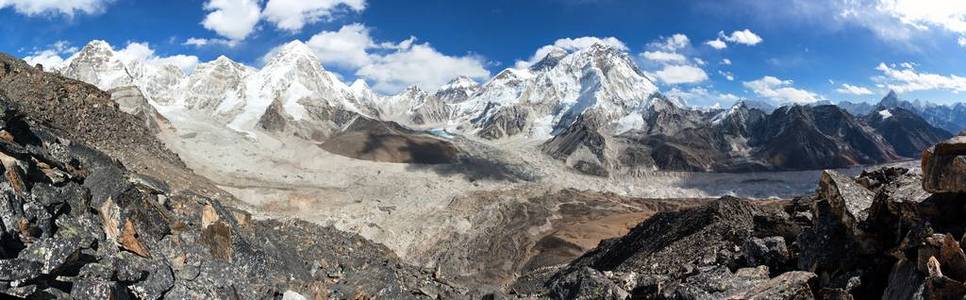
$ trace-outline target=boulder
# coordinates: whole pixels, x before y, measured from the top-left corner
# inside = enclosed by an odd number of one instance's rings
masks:
[[[961,135],[940,143],[930,148],[923,152],[922,163],[923,179],[922,183],[923,189],[932,193],[966,193],[966,136]]]

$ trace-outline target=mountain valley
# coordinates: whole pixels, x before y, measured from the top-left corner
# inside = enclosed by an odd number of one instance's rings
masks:
[[[123,207],[125,220],[102,219],[141,228],[151,222],[137,213],[157,210],[176,234],[140,235],[145,241],[88,255],[77,266],[93,265],[112,255],[159,249],[176,258],[183,253],[168,249],[171,239],[197,240],[209,250],[196,259],[228,263],[192,265],[202,272],[150,256],[150,265],[175,278],[137,297],[228,297],[229,293],[282,295],[288,291],[341,298],[360,296],[383,298],[477,298],[508,293],[564,298],[597,291],[642,295],[665,280],[660,270],[649,270],[633,283],[616,277],[646,267],[645,262],[679,262],[665,257],[626,260],[637,240],[664,239],[641,225],[708,228],[709,243],[742,248],[715,230],[748,227],[763,219],[780,228],[753,228],[760,239],[783,234],[791,241],[807,223],[786,212],[805,197],[830,198],[828,176],[871,176],[864,169],[883,167],[921,172],[920,153],[954,136],[956,118],[941,123],[929,109],[900,103],[893,93],[868,112],[852,114],[853,107],[830,105],[789,105],[767,110],[752,101],[740,101],[728,109],[699,109],[666,94],[621,50],[600,44],[578,50],[555,49],[527,68],[508,68],[482,83],[460,76],[433,92],[411,87],[396,95],[380,96],[361,80],[348,84],[324,68],[315,53],[299,40],[288,43],[269,55],[261,68],[249,67],[222,56],[186,74],[176,67],[122,59],[107,42],[93,41],[59,66],[30,66],[16,58],[1,55],[0,95],[16,114],[5,119],[15,138],[0,146],[0,152],[17,157],[25,169],[43,169],[42,162],[52,161],[58,172],[69,172],[73,157],[96,150],[111,158],[82,163],[118,168],[107,176],[97,171],[71,180],[91,191],[98,203],[137,184],[139,176],[164,183],[164,188],[137,187],[151,199],[171,198],[160,208]],[[240,284],[233,290],[205,290],[180,275],[216,283],[253,277],[250,272],[228,280],[214,275],[232,269],[267,270],[269,282]],[[88,288],[101,293],[159,281],[152,277],[128,280],[107,276]],[[732,280],[736,271],[718,265],[714,272],[671,270],[675,280],[720,273]],[[774,274],[757,272],[749,286],[794,269],[789,260],[770,265]],[[28,278],[38,290],[56,293],[58,283],[48,278]],[[108,176],[126,188],[96,186],[87,177]],[[90,146],[59,158],[57,142]],[[54,132],[38,140],[24,139],[19,130]],[[33,194],[52,179],[30,177]],[[111,245],[110,236],[97,236],[92,245]],[[727,255],[731,265],[758,266]],[[292,280],[284,280],[285,268],[298,269]],[[718,218],[733,213],[738,217],[731,224]],[[95,217],[60,214],[60,220]],[[711,221],[684,226],[688,218]],[[326,243],[360,249],[359,254]],[[119,259],[118,264],[147,259]],[[19,153],[21,146],[35,152]]]

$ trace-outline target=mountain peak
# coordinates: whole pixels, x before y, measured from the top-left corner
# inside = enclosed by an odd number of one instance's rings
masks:
[[[113,49],[111,45],[107,42],[103,40],[92,40],[81,50],[83,51],[92,50],[113,51]]]
[[[466,76],[462,76],[462,75],[450,81],[446,84],[440,87],[439,90],[444,91],[442,90],[463,89],[467,89],[475,87],[480,85],[476,81]]]
[[[266,65],[281,63],[290,65],[294,63],[310,63],[321,68],[321,61],[310,47],[301,41],[297,40],[294,40],[277,48],[271,53]]]
[[[370,88],[368,84],[365,80],[361,79],[357,79],[351,84],[350,88],[354,90],[367,90]]]

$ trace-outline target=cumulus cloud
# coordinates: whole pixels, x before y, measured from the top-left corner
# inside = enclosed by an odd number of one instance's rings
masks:
[[[722,93],[703,87],[696,87],[689,89],[680,89],[675,87],[670,89],[666,94],[671,97],[681,99],[689,105],[697,107],[707,107],[716,105],[720,106],[723,102],[726,105],[730,105],[741,99],[737,96],[729,93]]]
[[[368,28],[361,24],[352,24],[341,27],[338,31],[325,31],[317,34],[311,37],[307,44],[314,49],[323,63],[327,65],[336,65],[351,68],[358,68],[370,64],[371,60],[368,50],[377,47],[376,43],[372,39]]]
[[[793,81],[789,80],[784,80],[771,76],[766,76],[757,80],[744,82],[743,85],[757,95],[764,98],[781,103],[791,103],[802,104],[816,102],[823,99],[818,95],[806,90],[799,89],[792,87]]]
[[[690,39],[686,35],[678,33],[667,37],[662,37],[647,44],[648,50],[639,55],[648,61],[655,62],[658,64],[651,64],[645,67],[656,67],[660,69],[645,72],[648,76],[668,85],[685,84],[692,84],[702,82],[709,79],[707,73],[700,67],[708,63],[699,57],[689,57],[680,53],[688,53],[691,49]]]
[[[715,49],[721,50],[727,48],[727,43],[718,38],[719,39],[712,40],[705,42],[705,44]]]
[[[142,62],[154,65],[172,65],[177,67],[186,73],[190,73],[199,63],[199,58],[195,56],[184,55],[162,56],[155,55],[155,51],[148,43],[140,42],[129,42],[124,49],[114,50],[119,59],[126,64],[130,64],[136,62]]]
[[[723,65],[732,65],[732,61],[730,59],[726,58],[725,58],[721,60],[720,64]]]
[[[605,45],[626,51],[629,48],[622,41],[614,37],[600,37],[585,36],[585,37],[557,39],[553,44],[544,46],[540,48],[526,61],[516,61],[516,68],[526,68],[542,59],[555,49],[565,50],[563,51],[571,52],[582,49],[588,48],[595,44],[600,44]]]
[[[873,78],[881,84],[899,93],[929,90],[941,90],[950,91],[955,93],[966,92],[966,77],[955,75],[945,75],[921,72],[917,70],[911,65],[902,66],[888,65],[881,63],[875,68],[883,74],[877,77]]]
[[[214,32],[233,41],[241,41],[248,37],[254,30],[261,17],[261,10],[259,6],[258,0],[209,0],[204,5],[204,9],[211,12],[205,18],[202,23],[205,28]]]
[[[661,62],[684,62],[688,59],[686,57],[680,54],[671,52],[657,51],[646,51],[641,54],[644,58],[652,61]]]
[[[690,45],[690,40],[685,34],[678,33],[668,37],[662,38],[657,41],[650,43],[649,46],[653,48],[662,49],[668,51],[675,51],[686,48]]]
[[[103,12],[108,5],[112,4],[115,0],[0,0],[0,9],[11,7],[18,13],[30,16],[34,16],[50,14],[55,15],[64,15],[71,17],[79,13],[86,14],[97,14]]]
[[[465,76],[479,80],[487,79],[490,74],[486,69],[484,59],[474,55],[452,56],[441,53],[428,43],[418,43],[412,38],[398,42],[377,42],[371,37],[369,28],[361,24],[348,24],[336,31],[324,31],[312,36],[306,44],[316,53],[324,65],[341,67],[353,72],[359,77],[370,81],[374,90],[382,93],[391,94],[413,85],[429,90],[434,89],[459,76]]]
[[[341,10],[348,10],[359,12],[366,8],[366,0],[314,0],[310,1],[302,0],[269,0],[263,12],[265,19],[273,24],[280,29],[292,32],[298,32],[306,25],[330,18],[336,13]]]
[[[465,76],[476,79],[484,79],[489,77],[489,71],[485,70],[483,61],[480,57],[468,56],[458,57],[448,56],[437,51],[428,44],[416,44],[409,47],[384,56],[375,56],[372,64],[361,67],[356,74],[374,82],[373,88],[378,91],[386,93],[392,93],[403,89],[408,86],[416,85],[424,89],[434,89],[459,76]]]
[[[731,35],[726,35],[722,32],[718,33],[723,39],[729,42],[734,43],[752,46],[760,43],[764,40],[762,38],[748,29],[737,31],[732,32]]]
[[[669,84],[699,83],[708,79],[708,75],[700,68],[688,65],[666,65],[664,68],[653,73],[653,76],[664,83]]]
[[[45,49],[39,49],[32,52],[27,56],[23,58],[28,64],[33,65],[40,64],[49,69],[54,69],[62,67],[66,60],[63,56],[66,55],[71,55],[77,52],[79,49],[73,46],[67,41],[58,41],[51,45]]]
[[[855,95],[859,96],[864,95],[871,95],[874,93],[869,89],[864,87],[847,84],[842,84],[836,91],[839,93],[844,94]]]
[[[719,70],[718,73],[726,79],[730,81],[734,81],[734,77],[733,73]]]
[[[966,33],[966,2],[957,0],[880,0],[877,7],[881,11],[887,12],[898,19],[902,22],[918,29],[928,29],[931,27],[938,27],[956,33]]]

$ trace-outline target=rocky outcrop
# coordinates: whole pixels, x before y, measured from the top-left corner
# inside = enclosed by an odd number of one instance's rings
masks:
[[[478,134],[482,138],[493,140],[516,135],[522,133],[526,128],[528,123],[529,111],[523,107],[515,106],[501,108],[489,119],[484,122]]]
[[[607,150],[607,141],[593,121],[582,116],[570,126],[541,146],[541,150],[545,153],[556,159],[565,161],[570,166],[574,167],[581,166],[577,170],[582,172],[591,171],[589,175],[608,176],[607,170],[609,165],[605,153]]]
[[[255,221],[248,213],[222,205],[220,201],[194,192],[174,192],[165,181],[130,172],[113,158],[79,141],[66,137],[18,111],[4,99],[0,101],[0,164],[4,175],[0,180],[0,293],[5,297],[99,299],[222,299],[277,298],[283,295],[330,298],[418,298],[457,297],[454,289],[433,279],[429,272],[403,265],[390,250],[355,235],[299,221]]]
[[[934,299],[962,299],[966,294],[966,255],[961,244],[966,233],[964,201],[966,194],[954,184],[964,182],[963,174],[956,163],[935,164],[937,159],[953,160],[962,158],[963,142],[960,137],[935,146],[924,154],[924,174],[901,168],[887,168],[864,172],[856,179],[831,171],[824,171],[816,194],[809,198],[799,198],[789,202],[755,202],[733,198],[723,198],[703,207],[659,214],[640,224],[623,237],[604,241],[595,249],[557,270],[523,276],[517,284],[528,283],[531,288],[516,290],[522,294],[560,299]],[[533,288],[533,278],[544,278],[542,288]]]
[[[669,298],[673,299],[722,298],[728,295],[768,289],[752,287],[768,283],[771,272],[778,273],[790,268],[788,264],[793,262],[784,257],[784,240],[795,236],[797,231],[788,214],[776,206],[766,206],[735,198],[723,198],[703,207],[676,212],[658,214],[634,228],[628,235],[618,239],[604,241],[595,249],[582,256],[548,279],[546,284],[548,296],[562,300],[585,294],[594,299],[600,291],[608,291],[606,295],[627,295],[633,298]],[[751,266],[748,261],[774,264],[773,270],[767,266]],[[763,239],[761,243],[747,242],[757,238]],[[578,274],[590,275],[589,279]]]
[[[923,184],[923,188],[929,192],[938,193],[966,193],[966,135],[960,135],[949,140],[942,142],[927,150],[923,153],[922,166],[924,175]]]

